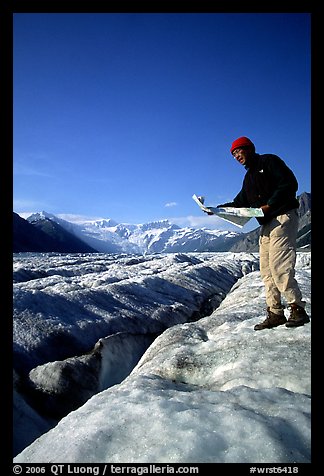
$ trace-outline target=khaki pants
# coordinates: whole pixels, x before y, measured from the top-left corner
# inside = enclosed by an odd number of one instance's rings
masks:
[[[268,306],[272,312],[281,314],[283,308],[281,299],[282,295],[288,304],[294,303],[304,308],[306,303],[302,299],[302,295],[295,277],[296,249],[296,240],[299,219],[297,209],[293,209],[288,212],[273,219],[268,223],[261,227],[259,242],[260,262],[260,272],[265,287],[267,308]]]

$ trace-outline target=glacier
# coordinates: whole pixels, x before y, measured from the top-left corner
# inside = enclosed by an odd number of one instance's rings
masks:
[[[40,463],[52,462],[183,463],[311,463],[311,323],[294,330],[284,327],[255,332],[253,326],[265,317],[265,298],[259,270],[257,253],[197,253],[137,256],[123,255],[88,255],[26,254],[14,256],[14,365],[15,401],[14,412],[15,462]],[[307,312],[311,317],[311,257],[309,252],[299,252],[297,258],[296,275],[305,299]]]

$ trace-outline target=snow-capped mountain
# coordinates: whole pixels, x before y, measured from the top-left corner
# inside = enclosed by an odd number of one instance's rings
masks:
[[[44,212],[33,214],[26,220],[37,227],[45,220],[50,220],[58,224],[67,231],[73,234],[87,244],[99,252],[131,253],[142,254],[152,253],[187,252],[216,251],[222,251],[227,241],[237,237],[241,236],[241,233],[229,231],[187,228],[181,228],[176,225],[172,224],[167,220],[158,221],[135,225],[133,224],[119,224],[112,219],[90,220],[75,223],[67,221],[60,217],[43,211]]]
[[[13,213],[13,252],[50,252],[75,253],[92,253],[97,251],[75,235],[74,233],[70,232],[53,220],[43,217],[31,223],[21,217],[17,213]]]
[[[73,221],[76,219],[67,220],[65,215],[55,215],[45,212],[32,214],[26,221],[14,213],[14,252],[27,251],[38,251],[83,252],[82,245],[87,247],[89,252],[141,254],[189,252],[202,252],[227,251],[240,252],[244,251],[253,252],[258,251],[259,227],[247,233],[209,229],[181,228],[165,220],[156,221],[143,224],[131,224],[119,223],[112,219],[84,220]],[[311,194],[305,192],[298,197],[300,204],[299,212],[300,220],[297,241],[297,248],[304,251],[311,249]],[[27,225],[33,224],[34,230],[27,230],[27,226],[22,226],[22,220]],[[44,239],[44,232],[49,236],[50,240]],[[37,230],[41,230],[41,234],[33,233]]]

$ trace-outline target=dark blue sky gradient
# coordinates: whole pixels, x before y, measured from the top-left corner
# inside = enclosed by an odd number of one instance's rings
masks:
[[[209,203],[216,204],[233,198],[240,189],[245,170],[229,155],[231,141],[245,134],[255,143],[258,152],[278,154],[293,169],[299,182],[299,192],[310,191],[310,93],[310,14],[294,13],[249,13],[170,14],[152,13],[48,14],[16,13],[14,17],[14,211],[19,213],[45,210],[57,214],[67,213],[98,217],[110,217],[120,222],[139,223],[162,218],[172,218],[180,224],[188,223],[213,227],[224,227],[224,223],[202,214],[191,198],[192,193],[204,194]]]

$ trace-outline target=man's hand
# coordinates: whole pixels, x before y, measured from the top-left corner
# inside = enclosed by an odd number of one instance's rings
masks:
[[[264,205],[260,207],[265,215],[270,212],[271,208],[269,205]]]

